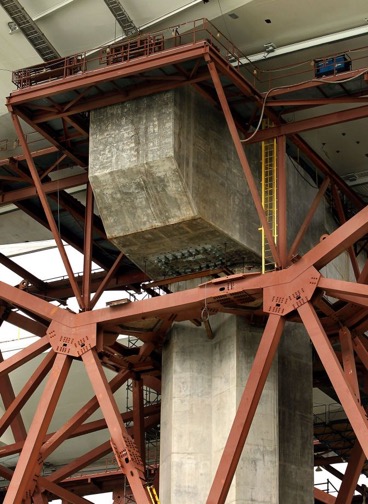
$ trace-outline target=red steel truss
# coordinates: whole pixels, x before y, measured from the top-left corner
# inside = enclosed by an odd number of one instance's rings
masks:
[[[195,321],[199,324],[204,307],[210,316],[220,312],[266,320],[264,332],[206,503],[224,504],[287,319],[304,324],[322,364],[353,428],[356,440],[338,497],[333,499],[317,489],[314,496],[322,502],[350,503],[364,462],[368,457],[368,419],[360,395],[362,381],[358,378],[357,365],[364,368],[365,379],[368,371],[368,343],[364,333],[368,328],[368,261],[360,272],[354,246],[368,234],[368,209],[361,200],[296,134],[306,129],[366,116],[368,107],[355,108],[335,117],[329,116],[285,125],[274,112],[275,100],[264,108],[276,126],[253,137],[256,142],[270,134],[278,136],[279,208],[279,241],[274,242],[242,142],[247,133],[226,91],[229,85],[242,98],[262,107],[263,97],[223,55],[205,24],[205,35],[200,37],[195,27],[193,40],[182,42],[178,34],[167,51],[158,38],[154,44],[131,45],[145,52],[129,57],[129,44],[116,51],[124,60],[106,60],[103,68],[87,71],[84,59],[66,60],[46,69],[50,80],[42,83],[40,74],[29,68],[17,74],[19,88],[7,101],[24,155],[4,161],[22,181],[22,188],[10,190],[1,195],[1,202],[20,204],[37,194],[44,216],[32,214],[51,230],[69,278],[61,284],[49,285],[24,271],[19,271],[27,282],[27,289],[0,283],[1,317],[35,334],[39,339],[14,356],[0,362],[1,394],[6,411],[0,420],[0,433],[11,427],[16,442],[1,448],[1,457],[19,454],[18,462],[12,469],[0,464],[0,476],[9,481],[4,504],[43,503],[55,496],[73,504],[86,503],[83,477],[67,479],[108,453],[113,453],[118,469],[113,475],[92,475],[97,488],[114,490],[114,502],[130,502],[122,490],[127,480],[133,500],[140,504],[155,502],[147,487],[144,432],[159,423],[158,406],[144,406],[142,392],[144,385],[160,391],[160,367],[157,357],[164,337],[174,322]],[[191,85],[223,111],[261,223],[264,228],[277,269],[273,272],[230,275],[214,279],[193,289],[95,309],[96,302],[106,288],[143,284],[149,278],[142,272],[128,269],[124,276],[119,270],[125,255],[120,252],[109,265],[104,264],[105,273],[97,276],[91,272],[91,262],[99,259],[94,248],[96,236],[106,238],[93,213],[93,195],[86,173],[62,180],[58,185],[46,178],[56,165],[52,164],[41,173],[34,161],[54,149],[83,169],[87,166],[85,146],[89,131],[81,121],[81,114],[93,109],[184,85]],[[310,157],[324,179],[291,247],[287,248],[286,212],[293,202],[286,202],[285,161],[286,137]],[[84,221],[83,245],[70,238],[70,242],[84,253],[83,276],[77,279],[70,264],[51,206],[56,188],[66,188],[85,183],[87,198],[84,216],[65,198],[63,207]],[[49,426],[70,369],[75,361],[81,362],[96,396],[87,402],[55,432],[49,433]],[[46,459],[67,439],[108,428],[111,441],[96,447],[50,475],[41,475]],[[299,247],[321,200],[329,187],[342,225],[302,257],[298,256]],[[319,271],[346,250],[349,254],[357,281],[353,282],[326,278]],[[42,353],[44,358],[18,394],[13,391],[9,374]],[[24,120],[50,142],[51,148],[31,153],[19,119]],[[22,409],[44,378],[46,383],[28,433],[22,420]],[[90,88],[138,75],[143,82],[140,86],[90,95]],[[129,380],[133,380],[133,411],[121,413],[113,394]],[[76,296],[80,312],[73,313],[41,298],[46,291],[49,298],[60,299]],[[143,344],[135,352],[115,341],[120,332],[138,337]],[[154,79],[146,78],[145,72],[170,66],[177,72]],[[343,193],[355,207],[354,216],[347,221],[340,198]],[[62,132],[52,135],[48,121],[60,121]],[[103,366],[116,370],[116,376],[108,383]],[[104,420],[86,422],[99,407]],[[330,342],[339,338],[339,352]],[[0,258],[12,270],[17,265]],[[209,336],[213,337],[208,323],[205,328]],[[337,298],[334,305],[325,296]],[[37,100],[50,99],[47,106]],[[70,99],[72,89],[78,92]],[[126,426],[133,419],[133,427]]]

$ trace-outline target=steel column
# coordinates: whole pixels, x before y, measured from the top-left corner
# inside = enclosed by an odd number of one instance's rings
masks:
[[[278,221],[277,225],[278,243],[278,249],[282,268],[286,268],[288,262],[287,253],[287,181],[286,170],[286,136],[279,136],[277,140],[277,202],[278,207],[277,216]]]
[[[3,403],[5,410],[5,414],[9,411],[15,400],[15,396],[14,392],[13,387],[8,374],[4,374],[0,376],[0,393]],[[22,441],[26,438],[27,434],[23,420],[19,409],[17,409],[9,420],[8,426],[10,424],[13,435],[16,442]],[[3,356],[0,349],[0,363],[4,361]],[[1,418],[0,422],[3,420]]]
[[[40,451],[41,455],[45,459],[63,442],[73,434],[79,426],[97,410],[99,406],[99,402],[96,396],[94,396],[61,427],[44,443]],[[131,372],[128,370],[119,373],[107,384],[113,393],[131,377]]]
[[[207,500],[207,504],[224,504],[251,425],[271,366],[278,346],[286,319],[270,314],[263,334],[243,393],[238,408],[234,421],[232,426]]]
[[[83,275],[83,287],[82,292],[85,310],[90,310],[91,292],[91,277],[93,236],[94,197],[91,185],[88,181],[87,185],[86,196],[85,225],[84,226],[84,252]]]
[[[336,504],[346,504],[351,503],[356,487],[357,483],[365,462],[366,461],[366,457],[358,441],[356,441],[351,453],[345,473],[336,500]]]
[[[353,347],[352,338],[350,331],[347,327],[344,327],[339,330],[339,335],[341,350],[344,371],[346,378],[350,385],[355,395],[359,401],[361,400],[358,379],[355,362],[354,351]]]
[[[42,362],[28,380],[17,396],[7,408],[0,420],[0,436],[2,436],[10,424],[37,388],[51,368],[55,359],[56,355],[53,351],[47,353]],[[15,438],[16,441],[23,441],[26,437],[26,432],[24,437],[18,440]]]
[[[367,458],[368,458],[368,422],[365,410],[364,410],[347,380],[329,340],[324,330],[312,305],[308,302],[298,308],[298,312],[326,371],[340,401]]]
[[[145,439],[144,418],[143,413],[144,409],[143,398],[143,380],[140,378],[136,379],[133,379],[133,424],[134,422],[133,433],[134,441],[141,456],[143,467],[145,467]]]
[[[70,357],[58,353],[56,358],[47,383],[41,397],[25,442],[7,492],[4,502],[4,504],[21,504],[27,491],[37,483],[34,472],[38,462],[40,449],[55,409],[70,367],[72,361]]]
[[[151,504],[150,500],[143,485],[142,463],[140,457],[133,441],[128,434],[121,417],[113,395],[107,381],[97,354],[96,350],[93,348],[82,355],[82,359],[85,365],[86,370],[106,421],[111,437],[111,444],[118,464],[125,474],[128,480],[134,496],[136,500],[141,504]]]
[[[280,258],[270,229],[254,179],[242,144],[240,140],[237,128],[234,120],[224,91],[222,86],[221,81],[214,62],[207,57],[207,63],[225,118],[236,150],[247,181],[250,192],[262,226],[263,226],[268,243],[274,260],[277,265],[280,265]]]
[[[48,202],[45,194],[33,159],[27,144],[18,116],[12,113],[11,116],[24,154],[26,158],[27,164],[37,191],[50,228],[58,248],[60,255],[69,278],[72,289],[80,307],[84,309],[84,304],[72,269],[62,241]]]

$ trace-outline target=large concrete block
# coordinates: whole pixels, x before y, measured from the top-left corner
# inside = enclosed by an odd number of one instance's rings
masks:
[[[153,277],[159,278],[224,265],[232,267],[259,263],[260,243],[258,220],[243,173],[223,116],[188,88],[158,94],[91,112],[89,173],[96,200],[108,237],[138,265]],[[257,159],[253,152],[256,147],[249,147],[249,159]]]

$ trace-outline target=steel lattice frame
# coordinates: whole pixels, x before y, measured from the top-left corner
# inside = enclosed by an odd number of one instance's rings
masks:
[[[45,90],[31,89],[9,98],[8,104],[29,171],[30,188],[23,191],[37,192],[69,278],[71,292],[78,301],[81,312],[73,313],[53,305],[26,291],[0,282],[0,298],[7,304],[32,315],[33,319],[13,318],[13,322],[39,336],[39,340],[0,364],[0,378],[8,393],[3,400],[7,409],[0,421],[0,433],[12,426],[15,443],[5,448],[4,454],[21,453],[15,471],[0,465],[0,475],[10,481],[4,504],[45,503],[49,493],[74,504],[89,502],[71,491],[63,484],[66,477],[112,450],[122,473],[126,476],[136,502],[142,504],[152,502],[146,487],[142,460],[144,429],[158,422],[159,415],[156,407],[143,408],[141,399],[142,383],[155,384],[155,372],[140,376],[141,370],[149,369],[152,353],[175,321],[200,320],[204,305],[211,316],[221,311],[246,316],[247,302],[239,302],[239,294],[251,301],[260,300],[263,304],[258,314],[267,318],[262,338],[207,500],[207,504],[224,504],[287,319],[299,320],[305,327],[356,435],[357,440],[336,503],[350,502],[363,464],[368,455],[368,419],[361,402],[356,367],[357,360],[368,370],[368,344],[364,333],[368,328],[368,262],[360,272],[352,247],[368,233],[368,210],[356,195],[307,148],[297,134],[301,124],[270,132],[278,136],[279,216],[279,242],[274,243],[241,139],[241,134],[221,81],[221,75],[226,75],[249,97],[254,91],[206,42],[198,42],[191,47],[152,57],[155,67],[171,62],[178,65],[184,60],[199,58],[206,62],[206,73],[185,75],[180,85],[190,84],[206,94],[199,84],[203,79],[210,79],[216,94],[206,97],[221,105],[260,220],[279,270],[263,274],[239,274],[213,280],[193,289],[117,306],[94,310],[95,303],[114,275],[120,256],[97,288],[91,274],[93,234],[93,194],[87,180],[84,252],[84,272],[82,284],[75,279],[51,210],[47,194],[53,190],[40,179],[19,119],[27,119],[37,130],[41,115],[53,116],[59,112],[41,110],[36,121],[25,117],[20,105]],[[290,135],[297,145],[306,149],[326,177],[291,248],[287,250],[285,151],[285,134]],[[153,319],[156,327],[150,332],[135,333],[143,342],[138,354],[108,384],[103,371],[101,353],[110,351],[111,343],[109,336],[116,326]],[[81,360],[96,396],[88,402],[55,433],[48,433],[48,428],[73,360]],[[91,432],[105,426],[110,431],[111,443],[105,443],[49,476],[40,476],[44,461],[64,441],[85,432]],[[302,257],[294,257],[315,211],[329,185],[333,186],[342,225]],[[344,251],[350,252],[357,279],[356,283],[326,278],[319,271]],[[18,395],[14,395],[8,377],[9,373],[49,349],[41,363]],[[130,378],[136,379],[134,412],[121,415],[112,393]],[[47,381],[30,429],[26,432],[21,417],[21,409],[46,375]],[[339,201],[339,191],[349,195],[360,210],[346,223]],[[152,64],[147,60],[122,69],[110,69],[111,73],[140,72]],[[337,311],[323,300],[325,294],[344,302]],[[338,334],[341,342],[341,357],[337,356],[329,337]],[[105,421],[84,423],[99,406]],[[178,81],[146,88],[146,94],[178,85]],[[88,85],[98,84],[99,75],[76,77]],[[120,500],[122,481],[115,483],[116,498]],[[129,432],[123,423],[134,418],[134,427]],[[63,150],[74,162],[82,163],[74,154]],[[67,81],[58,83],[60,93],[68,86]],[[64,111],[58,111],[66,117],[77,101]],[[109,97],[109,103],[121,101],[121,97]],[[277,119],[270,108],[267,113],[276,123]],[[133,97],[145,92],[141,89],[133,93]],[[259,140],[269,133],[259,132]],[[56,149],[62,148],[53,140]]]

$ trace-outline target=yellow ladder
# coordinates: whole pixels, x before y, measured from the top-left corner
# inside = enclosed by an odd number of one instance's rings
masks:
[[[277,147],[276,138],[262,142],[262,203],[272,235],[276,245],[277,241]],[[263,226],[261,229],[262,239],[262,273],[275,268],[275,264],[265,234]],[[273,126],[273,123],[267,119],[262,122],[263,129]]]
[[[152,503],[155,504],[160,504],[160,502],[156,491],[153,485],[151,486],[147,486],[147,490],[151,499]]]

